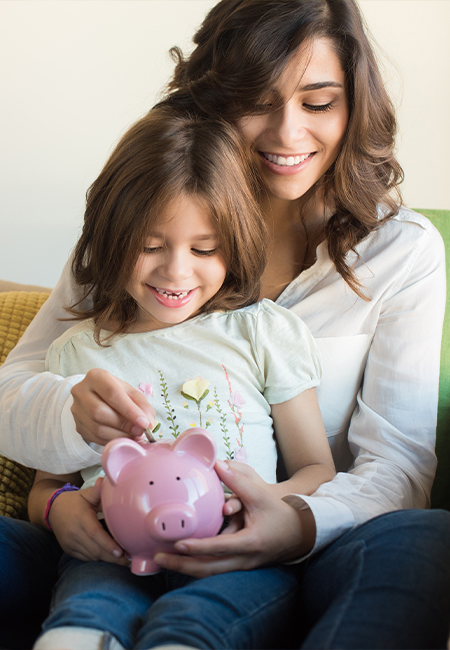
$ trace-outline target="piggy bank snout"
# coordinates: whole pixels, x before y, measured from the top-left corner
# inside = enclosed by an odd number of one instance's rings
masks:
[[[162,504],[153,508],[148,515],[148,523],[150,534],[156,539],[167,541],[175,541],[189,537],[196,531],[198,521],[195,510],[187,504],[176,503],[172,504]]]

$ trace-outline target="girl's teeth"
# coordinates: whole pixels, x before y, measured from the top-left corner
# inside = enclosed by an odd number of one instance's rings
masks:
[[[312,154],[306,154],[299,156],[290,156],[286,157],[282,156],[278,156],[274,154],[269,154],[263,153],[264,157],[271,162],[280,166],[291,166],[296,165],[302,162],[308,158]]]
[[[154,289],[160,294],[172,300],[175,300],[180,299],[186,297],[189,292],[190,291],[176,292],[169,292],[165,290],[156,288]]]

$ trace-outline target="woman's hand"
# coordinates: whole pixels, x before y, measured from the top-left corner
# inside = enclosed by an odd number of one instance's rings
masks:
[[[57,496],[52,505],[49,516],[49,522],[60,545],[65,552],[78,559],[85,561],[93,561],[100,560],[128,566],[129,562],[124,556],[122,549],[104,529],[97,517],[100,504],[102,477],[96,481],[94,487],[72,492],[64,492]]]
[[[155,413],[154,409],[147,400],[144,394],[127,383],[117,378],[107,371],[102,369],[92,369],[86,375],[84,379],[72,388],[73,404],[71,409],[75,422],[77,432],[89,443],[96,443],[103,446],[110,440],[123,436],[140,437],[147,427],[153,428],[155,420]]]
[[[294,559],[308,553],[313,547],[315,539],[315,525],[314,518],[310,510],[297,511],[275,495],[268,484],[263,481],[254,470],[247,465],[231,461],[217,461],[216,469],[220,478],[234,493],[232,507],[237,507],[237,500],[242,503],[243,526],[234,525],[232,529],[226,528],[222,534],[212,538],[183,540],[176,543],[175,548],[181,555],[160,553],[156,554],[154,560],[160,566],[199,578],[215,574],[238,570],[249,570],[263,565],[278,563]]]

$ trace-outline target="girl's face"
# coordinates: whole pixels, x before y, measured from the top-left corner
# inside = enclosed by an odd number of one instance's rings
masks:
[[[264,114],[243,117],[238,122],[238,127],[251,147],[253,160],[260,172],[267,190],[272,197],[290,201],[300,198],[317,182],[336,160],[347,126],[349,114],[344,75],[339,59],[330,40],[326,38],[319,38],[300,48],[290,59],[269,96],[261,99],[269,108],[274,99],[281,99],[282,105],[278,110]]]
[[[169,203],[161,218],[148,236],[143,251],[140,255],[126,289],[138,305],[137,323],[132,331],[149,331],[178,324],[197,314],[206,302],[218,292],[224,281],[226,273],[225,261],[219,249],[219,240],[208,210],[202,201],[193,196],[181,195]]]

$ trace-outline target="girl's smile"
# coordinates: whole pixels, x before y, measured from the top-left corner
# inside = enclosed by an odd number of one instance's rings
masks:
[[[180,323],[199,313],[201,309],[220,289],[226,276],[226,264],[220,251],[218,236],[211,219],[210,211],[198,196],[181,195],[169,203],[155,229],[150,233],[126,289],[138,305],[137,323],[133,326],[133,331],[150,331]]]
[[[171,308],[178,308],[186,305],[193,296],[196,290],[170,291],[160,288],[154,287],[147,285],[150,291],[152,291],[156,300],[166,307]]]

